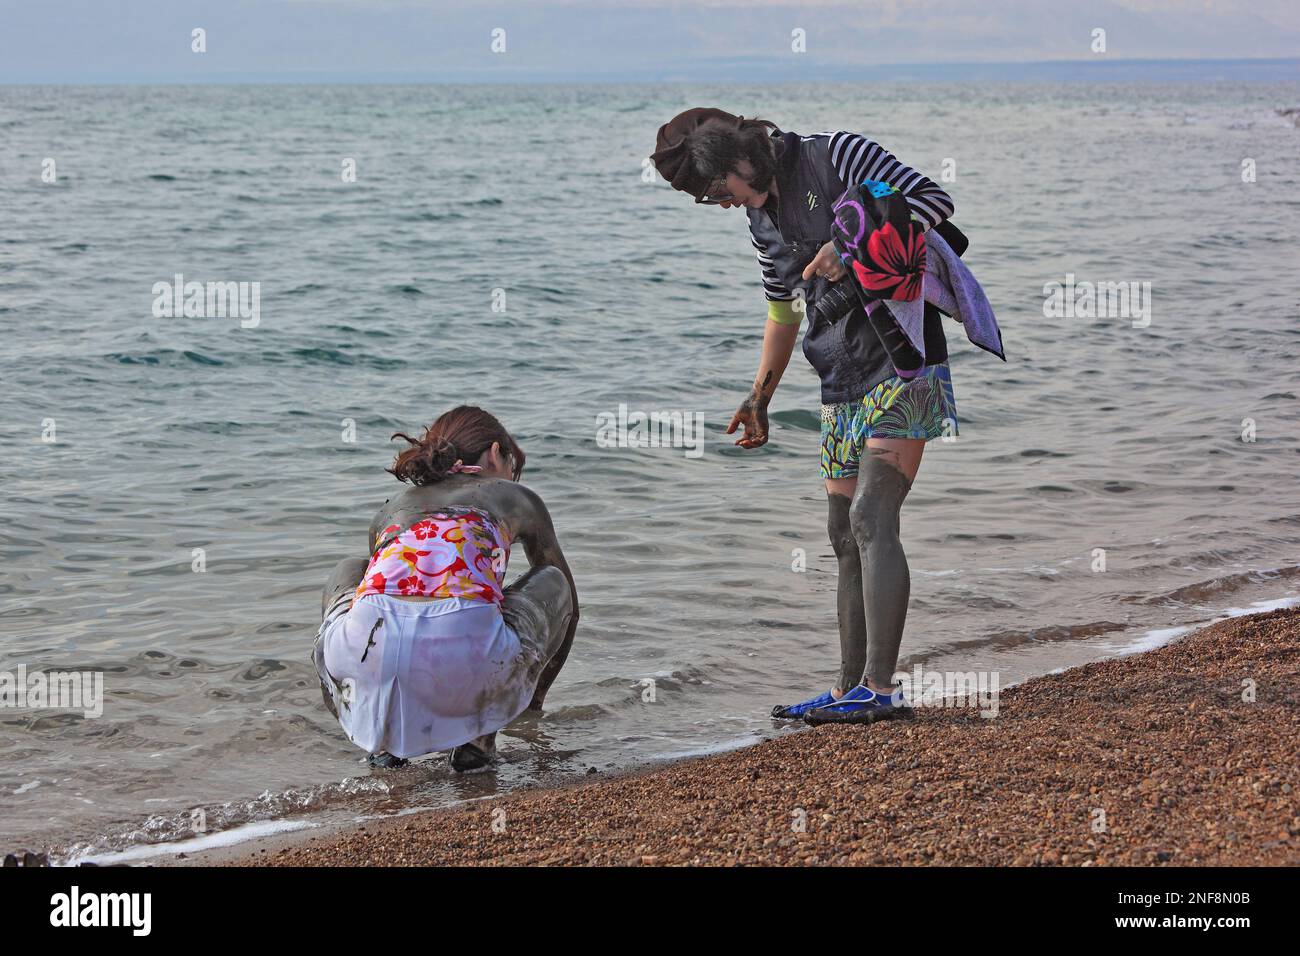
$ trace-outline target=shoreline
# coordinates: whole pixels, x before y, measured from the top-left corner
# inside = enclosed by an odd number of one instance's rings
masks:
[[[1300,862],[1300,816],[1295,799],[1300,780],[1300,607],[1221,620],[1154,649],[1034,678],[1001,692],[998,717],[984,718],[974,709],[917,708],[915,718],[857,727],[820,727],[724,752],[505,794],[452,807],[285,833],[162,861],[158,865],[783,865],[795,864],[1092,865],[1294,865]]]

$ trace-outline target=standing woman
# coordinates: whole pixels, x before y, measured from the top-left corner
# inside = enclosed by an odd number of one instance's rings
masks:
[[[353,742],[370,753],[372,766],[398,767],[409,757],[450,749],[452,768],[464,772],[484,768],[495,756],[495,734],[526,709],[538,710],[570,650],[578,619],[577,591],[545,506],[538,495],[518,482],[526,460],[521,448],[493,415],[477,407],[461,406],[444,413],[417,438],[398,433],[408,444],[388,471],[411,486],[384,503],[370,526],[367,558],[345,558],[333,570],[322,597],[323,619],[313,653],[326,705]],[[522,542],[531,570],[504,588],[506,565],[514,542]]]
[[[743,426],[739,446],[756,449],[768,441],[768,406],[788,364],[805,310],[811,316],[802,349],[821,379],[821,472],[828,496],[828,531],[838,562],[838,614],[842,669],[835,687],[798,704],[774,707],[773,716],[819,723],[863,723],[908,712],[900,690],[893,684],[910,591],[909,569],[899,536],[900,509],[919,469],[926,441],[956,432],[956,412],[940,313],[927,303],[924,315],[925,366],[916,375],[900,378],[878,334],[854,295],[845,296],[846,271],[831,241],[836,199],[851,185],[873,180],[895,186],[904,196],[914,218],[929,230],[951,217],[954,203],[943,189],[864,136],[842,131],[807,136],[782,131],[768,121],[739,117],[715,108],[687,109],[659,129],[653,161],[663,177],[702,204],[745,208],[769,307],[761,357],[755,382],[730,423],[728,434]]]

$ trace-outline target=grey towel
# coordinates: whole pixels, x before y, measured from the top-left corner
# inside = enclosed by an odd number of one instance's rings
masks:
[[[882,300],[909,341],[924,359],[925,355],[924,330],[924,303],[929,302],[962,324],[968,339],[974,344],[1006,361],[999,328],[991,306],[980,284],[952,248],[937,231],[930,229],[926,235],[926,272],[923,279],[923,297],[912,301]]]

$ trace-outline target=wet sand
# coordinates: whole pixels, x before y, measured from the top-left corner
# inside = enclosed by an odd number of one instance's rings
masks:
[[[362,827],[247,845],[191,862],[245,865],[640,865],[935,864],[958,865],[1292,865],[1300,863],[1300,813],[1296,799],[1300,737],[1300,608],[1222,621],[1163,648],[1035,679],[1002,692],[998,717],[986,719],[973,709],[917,709],[915,718],[859,727],[819,727],[732,752],[684,761],[617,778],[596,778],[567,787],[523,792],[461,807],[369,823]],[[1255,701],[1246,701],[1245,681],[1253,681]]]

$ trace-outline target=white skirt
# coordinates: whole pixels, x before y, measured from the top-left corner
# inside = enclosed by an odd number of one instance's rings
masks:
[[[322,682],[347,737],[368,753],[387,752],[397,757],[412,757],[456,747],[482,735],[498,731],[526,709],[532,699],[544,661],[505,623],[498,604],[458,598],[412,602],[387,595],[365,595],[348,608],[349,595],[343,595],[324,617],[312,655]]]

